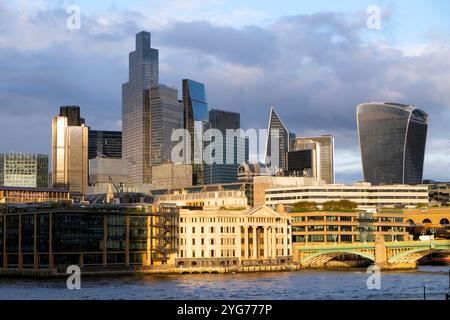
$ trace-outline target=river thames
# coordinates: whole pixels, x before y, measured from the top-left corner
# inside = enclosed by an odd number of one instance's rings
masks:
[[[443,300],[449,289],[449,267],[429,266],[421,266],[418,270],[408,271],[382,271],[381,276],[381,289],[375,289],[369,290],[366,283],[371,274],[366,273],[366,269],[338,270],[308,270],[293,272],[280,272],[233,274],[165,275],[132,276],[112,277],[81,277],[81,290],[68,290],[66,284],[66,279],[36,280],[0,279],[0,299],[24,299],[28,300],[41,299],[62,299],[66,300],[95,299],[124,299],[128,300],[143,299],[161,299],[168,300],[185,299],[189,300],[202,299],[220,300],[224,299],[273,300],[375,300],[379,299],[394,300],[409,300],[413,299],[424,300],[424,286],[426,286],[426,300]]]

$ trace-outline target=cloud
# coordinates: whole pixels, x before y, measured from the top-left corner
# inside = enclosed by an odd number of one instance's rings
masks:
[[[114,11],[84,15],[81,30],[72,31],[65,29],[66,11],[57,7],[32,7],[23,18],[20,11],[7,6],[0,0],[0,113],[0,126],[12,131],[9,137],[0,137],[0,149],[5,152],[18,143],[50,153],[50,139],[43,139],[51,118],[62,104],[79,104],[89,124],[100,129],[117,129],[121,111],[121,84],[127,81],[128,52],[134,50],[134,34],[142,29],[152,31],[152,45],[160,50],[161,82],[181,88],[181,78],[191,78],[205,83],[210,107],[221,108],[241,112],[243,128],[266,128],[270,105],[275,106],[279,114],[291,130],[299,135],[332,134],[336,137],[336,169],[338,181],[348,182],[362,178],[356,129],[355,110],[357,104],[368,101],[392,101],[416,104],[431,115],[425,167],[426,178],[450,179],[450,156],[448,152],[448,125],[446,120],[450,115],[450,50],[448,39],[433,37],[428,42],[398,48],[376,37],[370,37],[365,26],[366,17],[360,13],[350,14],[322,13],[284,17],[263,25],[241,25],[237,27],[220,20],[214,3],[206,9],[213,17],[207,20],[205,11],[187,18],[189,12],[197,10],[202,4],[198,2],[170,2],[168,8],[159,7],[152,11]],[[25,121],[35,125],[32,137],[16,125]],[[187,11],[179,15],[169,14],[169,7]]]

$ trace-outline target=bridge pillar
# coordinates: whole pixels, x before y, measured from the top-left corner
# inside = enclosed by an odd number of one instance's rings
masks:
[[[385,243],[383,235],[377,235],[375,241],[375,265],[380,266],[380,267],[385,265],[388,263],[387,260],[387,255]]]

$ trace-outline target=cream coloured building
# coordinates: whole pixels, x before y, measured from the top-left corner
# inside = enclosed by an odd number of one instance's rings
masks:
[[[349,200],[358,204],[358,209],[363,210],[374,210],[377,208],[393,208],[397,207],[416,208],[417,206],[428,205],[428,190],[427,186],[421,185],[386,185],[374,186],[369,183],[356,183],[352,185],[343,185],[339,184],[315,186],[307,186],[267,188],[265,191],[265,204],[271,207],[275,207],[279,204],[288,205],[292,205],[300,201],[316,202],[319,206],[325,202],[330,201]]]
[[[209,266],[230,266],[276,264],[287,263],[291,261],[292,247],[291,219],[284,211],[277,212],[266,206],[259,206],[251,209],[239,210],[192,210],[180,209],[178,256],[175,263],[180,267]]]
[[[184,189],[180,191],[177,190],[170,194],[156,196],[156,200],[155,203],[160,204],[158,203],[175,204],[181,207],[186,206],[197,207],[201,207],[208,210],[224,208],[230,209],[235,208],[246,208],[248,203],[245,191],[237,190],[220,190],[210,191],[204,190],[201,192],[189,193]]]

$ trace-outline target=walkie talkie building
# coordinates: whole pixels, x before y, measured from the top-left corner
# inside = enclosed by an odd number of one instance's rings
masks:
[[[357,122],[364,177],[365,181],[374,184],[418,184],[422,183],[423,168],[426,139],[428,124],[428,114],[412,105],[406,105],[394,103],[365,103],[357,106]]]

